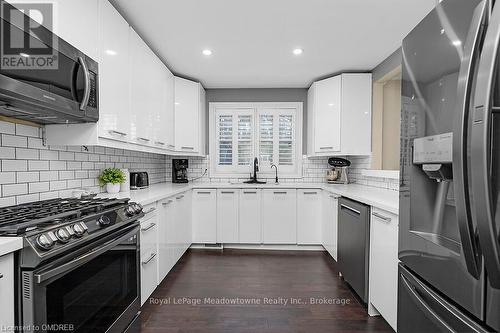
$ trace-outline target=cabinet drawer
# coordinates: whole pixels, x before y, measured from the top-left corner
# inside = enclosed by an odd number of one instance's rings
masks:
[[[155,247],[156,250],[157,244],[158,228],[156,216],[148,219],[140,222],[140,238],[141,254],[142,256],[143,250],[148,251]]]
[[[140,261],[141,269],[141,306],[145,302],[155,289],[157,285],[158,265],[158,258],[156,248],[153,248],[149,250],[143,250],[141,247],[141,263]]]

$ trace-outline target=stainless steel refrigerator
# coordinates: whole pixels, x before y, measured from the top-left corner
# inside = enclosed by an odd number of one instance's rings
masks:
[[[440,2],[404,40],[402,48],[403,64],[401,137],[401,161],[398,308],[398,332],[477,332],[500,331],[500,243],[498,230],[500,226],[500,95],[498,56],[500,33],[500,0],[496,5],[491,1],[469,0],[445,0]]]

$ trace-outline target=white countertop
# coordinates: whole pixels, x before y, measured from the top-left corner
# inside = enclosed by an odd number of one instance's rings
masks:
[[[161,183],[152,185],[147,189],[137,190],[115,194],[101,193],[98,197],[128,198],[143,205],[146,205],[165,198],[173,196],[191,189],[247,188],[269,189],[276,188],[309,189],[322,189],[366,204],[372,206],[397,214],[399,210],[399,192],[391,190],[356,184],[338,185],[319,183],[281,183],[277,185],[273,183],[263,184],[251,184],[213,183],[195,183],[183,184]]]
[[[20,237],[0,237],[0,256],[2,256],[18,250],[22,248],[23,244],[23,239]]]

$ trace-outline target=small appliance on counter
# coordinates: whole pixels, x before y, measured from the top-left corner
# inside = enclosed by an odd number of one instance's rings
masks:
[[[188,159],[172,159],[172,183],[188,183],[187,168],[188,170]]]
[[[333,168],[327,172],[327,179],[328,183],[335,184],[348,184],[349,182],[348,173],[348,169],[351,164],[349,160],[341,158],[335,157],[331,157],[333,158],[329,158],[328,163]]]
[[[147,188],[149,187],[149,182],[148,173],[146,172],[131,172],[130,175],[130,188],[131,190],[135,190]]]

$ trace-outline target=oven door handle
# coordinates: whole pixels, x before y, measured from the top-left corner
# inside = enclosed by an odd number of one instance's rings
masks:
[[[103,245],[96,248],[68,262],[50,270],[44,271],[34,274],[34,279],[36,283],[41,283],[51,278],[60,274],[74,269],[94,259],[99,256],[128,239],[137,235],[138,229],[137,227],[131,231],[118,238],[105,243]]]

